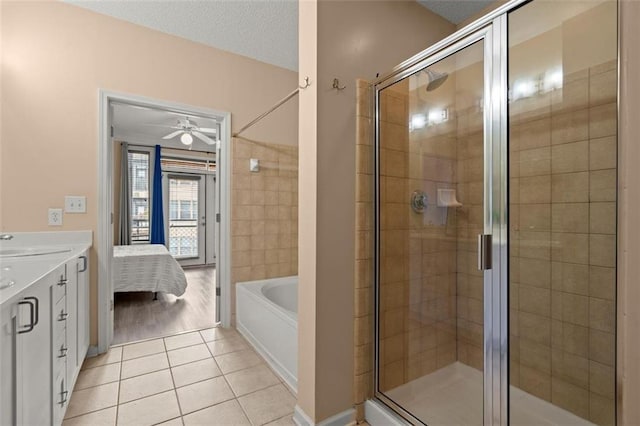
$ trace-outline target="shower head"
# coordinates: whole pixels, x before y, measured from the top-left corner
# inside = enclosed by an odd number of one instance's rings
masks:
[[[427,69],[425,72],[429,78],[429,82],[426,88],[427,91],[432,91],[438,88],[446,81],[448,77],[448,73],[442,73],[435,71]]]

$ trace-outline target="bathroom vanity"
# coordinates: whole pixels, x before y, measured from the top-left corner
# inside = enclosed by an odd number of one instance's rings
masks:
[[[73,232],[15,233],[11,240],[0,242],[0,425],[61,425],[72,390],[89,347],[89,250],[92,238],[91,231]]]

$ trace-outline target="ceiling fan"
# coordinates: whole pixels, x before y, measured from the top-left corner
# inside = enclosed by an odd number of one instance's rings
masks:
[[[169,127],[177,130],[166,135],[161,139],[171,139],[179,135],[181,143],[191,147],[194,135],[198,139],[210,145],[214,145],[216,142],[215,137],[217,134],[217,129],[200,127],[196,122],[192,120],[188,117],[178,119],[177,126],[169,126]],[[205,133],[215,136],[212,138],[204,134]]]

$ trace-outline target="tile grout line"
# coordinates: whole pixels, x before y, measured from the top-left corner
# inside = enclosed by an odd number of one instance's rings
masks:
[[[122,360],[119,364],[119,372],[118,391],[116,403],[115,424],[117,426],[118,422],[119,409],[120,405],[120,396],[121,386],[122,378],[121,380],[122,372]],[[124,353],[124,350],[122,350],[120,356],[121,361]]]
[[[182,408],[180,402],[178,395],[174,377],[173,374],[170,361],[168,357],[168,353],[166,350],[166,342],[163,337],[163,344],[165,347],[165,355],[166,355],[169,366],[169,372],[171,376],[173,387],[174,394],[178,405],[180,416],[181,423],[184,425],[183,414]]]

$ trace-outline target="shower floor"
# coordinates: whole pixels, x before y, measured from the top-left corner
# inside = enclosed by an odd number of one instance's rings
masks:
[[[483,378],[481,372],[460,362],[456,362],[432,373],[386,392],[387,396],[430,426],[439,425],[483,425]],[[512,386],[510,397],[511,402],[510,425],[534,426],[551,425],[592,425],[594,424],[550,403]]]

